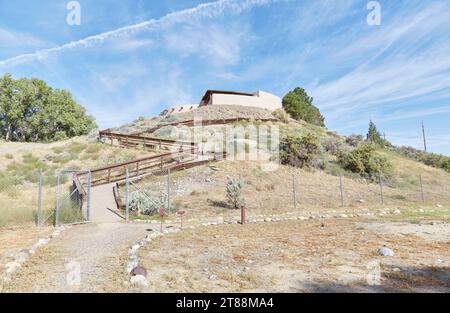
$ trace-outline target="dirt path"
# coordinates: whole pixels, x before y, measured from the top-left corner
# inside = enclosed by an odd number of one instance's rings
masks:
[[[117,206],[114,199],[113,192],[113,188],[114,184],[107,184],[109,185],[96,186],[91,189],[91,196],[92,200],[91,205],[91,221],[94,223],[110,223],[119,222],[123,220],[121,217],[113,212],[111,211],[115,211]]]
[[[107,292],[111,290],[121,290],[121,285],[125,286],[124,265],[128,249],[133,242],[142,239],[153,227],[147,224],[106,223],[75,226],[65,231],[58,237],[53,240],[44,248],[40,250],[12,277],[12,281],[4,287],[3,291],[10,292]],[[68,274],[75,271],[79,265],[81,284],[72,286],[67,283]]]

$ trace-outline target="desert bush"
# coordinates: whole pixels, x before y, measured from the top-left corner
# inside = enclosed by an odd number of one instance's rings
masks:
[[[337,154],[341,146],[341,142],[336,138],[335,137],[331,137],[324,140],[324,142],[322,144],[323,149],[330,154],[335,155]]]
[[[388,179],[392,176],[392,165],[386,158],[378,155],[374,145],[370,143],[359,144],[359,146],[348,153],[342,152],[338,157],[338,161],[343,168],[347,170],[358,174],[366,178],[373,179],[377,179],[380,174],[383,178]]]
[[[443,169],[450,172],[450,157],[439,154],[432,153],[421,151],[411,147],[391,147],[391,149],[402,155],[414,160],[418,161],[430,166]]]
[[[282,122],[284,123],[288,123],[289,121],[289,114],[283,109],[276,109],[276,110],[272,112],[272,115],[277,118]]]
[[[129,207],[131,212],[137,212],[138,208],[144,215],[152,216],[158,214],[160,208],[164,208],[167,209],[167,196],[165,193],[158,196],[159,197],[154,197],[150,198],[148,195],[144,195],[142,192],[138,191],[131,193]]]
[[[314,134],[308,133],[304,135],[298,136],[288,135],[281,139],[280,144],[280,157],[281,163],[301,168],[306,167],[311,165],[311,161],[319,154],[320,150],[320,145],[317,137]]]
[[[364,142],[364,137],[361,135],[351,134],[353,135],[347,136],[345,140],[347,144],[351,146],[356,147],[361,143]]]
[[[234,179],[229,177],[227,177],[226,194],[229,205],[234,209],[238,209],[245,205],[245,199],[242,192],[244,184],[243,184],[242,180],[238,179]]]
[[[7,153],[6,155],[5,153],[5,158],[10,159],[14,159],[14,156],[11,154]]]

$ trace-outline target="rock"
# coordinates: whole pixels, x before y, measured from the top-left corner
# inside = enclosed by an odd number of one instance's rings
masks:
[[[45,245],[50,241],[47,239],[39,239],[38,243],[36,243],[40,246]]]
[[[443,206],[439,204],[437,204],[438,209],[439,208],[442,208]]]
[[[393,272],[399,272],[402,271],[398,268],[393,268]]]
[[[395,209],[394,212],[394,214],[401,214],[401,210],[399,209]]]
[[[16,255],[15,261],[19,263],[24,263],[28,258],[28,254],[23,252]]]
[[[209,280],[216,280],[219,278],[217,276],[213,274],[214,275],[210,275],[209,278]]]
[[[147,277],[147,271],[144,267],[140,266],[135,267],[130,273],[132,276],[136,276],[140,275],[146,277]]]
[[[390,249],[386,247],[382,247],[378,249],[378,254],[382,256],[393,256],[395,255],[393,251],[393,250]]]
[[[362,203],[364,203],[366,201],[362,199],[358,199],[357,202]]]
[[[134,268],[138,266],[138,262],[137,260],[133,260],[133,261],[128,262],[126,267],[126,271],[127,273],[131,273],[131,272]]]
[[[147,287],[149,285],[147,279],[142,275],[135,275],[137,276],[132,276],[130,279],[130,283],[135,286],[143,287]]]
[[[19,262],[13,261],[15,262],[10,262],[5,264],[6,272],[8,274],[12,273],[17,270],[17,269],[21,267],[21,264]]]

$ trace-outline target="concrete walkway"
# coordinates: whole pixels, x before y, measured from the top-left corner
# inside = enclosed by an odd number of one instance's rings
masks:
[[[121,217],[115,213],[117,206],[113,194],[113,189],[114,183],[106,185],[91,187],[91,210],[90,214],[92,223],[100,224],[103,223],[113,223],[123,221]]]

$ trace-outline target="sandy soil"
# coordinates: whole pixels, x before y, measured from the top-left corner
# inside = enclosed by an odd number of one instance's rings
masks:
[[[379,224],[371,225],[366,223],[347,220],[332,219],[322,221],[296,221],[256,224],[243,226],[239,225],[216,226],[175,234],[156,240],[140,251],[141,262],[149,271],[150,287],[144,291],[151,292],[297,292],[428,292],[433,291],[450,292],[450,242],[448,238],[450,231],[448,226],[438,226],[439,238],[431,229],[431,236],[424,232],[418,235],[412,226],[386,222],[382,228]],[[384,244],[395,251],[395,257],[380,257],[376,251]],[[380,279],[376,275],[379,269]],[[391,230],[384,234],[385,229]],[[405,228],[411,232],[405,233]]]
[[[18,252],[22,249],[30,248],[34,244],[41,238],[45,238],[53,231],[53,227],[46,227],[38,228],[34,225],[30,224],[31,225],[26,225],[10,227],[4,227],[0,228],[0,266],[5,263],[9,261],[10,256],[11,256]]]

